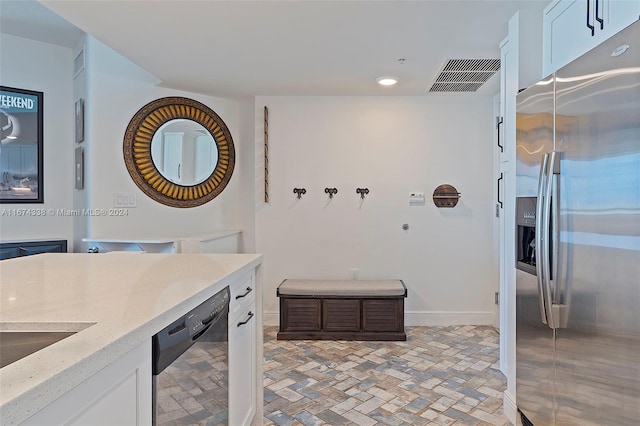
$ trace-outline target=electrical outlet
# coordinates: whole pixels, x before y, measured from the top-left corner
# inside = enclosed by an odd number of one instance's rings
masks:
[[[359,278],[359,269],[357,268],[351,268],[350,270],[350,274],[351,280],[358,280]]]
[[[114,207],[119,208],[134,208],[137,206],[136,195],[135,193],[123,193],[119,192],[114,194]]]

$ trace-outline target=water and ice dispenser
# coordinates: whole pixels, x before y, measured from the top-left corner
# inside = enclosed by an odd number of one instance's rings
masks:
[[[516,200],[516,214],[517,236],[516,259],[516,267],[521,270],[536,275],[536,241],[535,237],[536,233],[536,197],[518,197]]]

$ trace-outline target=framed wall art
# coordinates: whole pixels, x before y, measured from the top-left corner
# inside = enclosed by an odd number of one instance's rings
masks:
[[[43,92],[0,86],[0,203],[44,203],[43,181]]]

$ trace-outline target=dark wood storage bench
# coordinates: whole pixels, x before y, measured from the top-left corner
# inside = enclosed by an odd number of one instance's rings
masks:
[[[280,301],[280,326],[277,335],[277,340],[406,340],[404,325],[404,298],[408,295],[404,283],[400,280],[293,280],[287,279],[282,282],[276,291]]]

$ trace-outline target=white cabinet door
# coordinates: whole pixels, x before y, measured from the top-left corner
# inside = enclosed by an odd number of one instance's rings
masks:
[[[518,44],[519,39],[517,34],[509,34],[509,37],[501,43],[501,85],[500,116],[497,122],[500,147],[498,148],[500,152],[500,163],[512,161],[515,157],[515,146],[509,136],[510,129],[514,129],[515,109],[515,103],[519,82],[519,71],[518,73],[519,60]]]
[[[151,364],[151,341],[146,341],[94,375],[22,423],[24,425],[52,425],[56,424],[93,426],[130,425],[151,425],[152,401],[151,389],[152,385]]]
[[[588,51],[635,21],[639,20],[640,12],[640,0],[555,0],[544,9],[543,34],[543,72],[545,76],[550,74]]]
[[[499,149],[500,163],[515,161],[515,143],[513,138],[509,139],[509,131],[515,138],[515,126],[516,96],[519,91],[537,82],[542,78],[541,69],[541,40],[534,35],[539,34],[541,22],[541,13],[519,11],[508,21],[508,37],[501,42],[500,47],[501,66],[500,71],[501,84],[500,91],[500,113],[495,124],[498,128],[498,133],[500,146],[495,149]]]
[[[499,163],[509,161],[509,157],[508,152],[505,152],[505,147],[508,151],[508,146],[505,146],[504,139],[504,122],[507,93],[509,93],[508,86],[513,85],[508,77],[510,75],[507,70],[511,71],[511,57],[510,53],[512,44],[508,36],[500,45],[501,58],[500,79],[500,88],[499,113],[496,118],[497,142],[497,147],[499,159]]]
[[[598,26],[601,30],[601,41],[604,41],[636,21],[640,19],[640,0],[601,0],[603,3],[603,12],[604,14],[602,28]]]
[[[544,11],[543,36],[543,74],[547,76],[587,51],[596,44],[596,34],[594,22],[594,8],[590,6],[587,14],[587,4],[593,4],[594,0],[558,0],[551,3]],[[593,32],[586,24],[594,27]]]
[[[255,274],[253,271],[234,281],[230,286],[229,322],[235,322],[240,312],[246,310],[247,307],[255,303],[256,294],[255,281]]]
[[[250,426],[256,413],[256,399],[257,377],[256,326],[257,320],[255,316],[255,301],[244,309],[234,322],[230,322],[229,327],[229,425]]]

